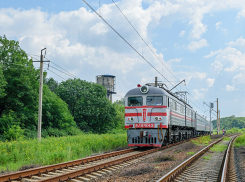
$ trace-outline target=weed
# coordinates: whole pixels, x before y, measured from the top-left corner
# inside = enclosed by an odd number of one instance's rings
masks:
[[[192,151],[191,152],[187,152],[187,155],[192,155],[196,153]]]
[[[36,139],[20,139],[15,141],[5,142],[0,142],[0,171],[12,171],[22,169],[21,167],[38,166],[49,165],[64,162],[81,158],[91,155],[93,152],[97,153],[110,150],[115,148],[127,146],[127,134],[104,134],[100,135],[96,134],[79,134],[81,135],[62,137],[53,137],[43,138],[41,142]]]
[[[172,156],[160,156],[156,158],[155,157],[154,162],[164,162],[169,161],[173,161],[176,159]]]
[[[232,139],[229,137],[223,137],[223,141],[230,141]]]
[[[210,140],[211,142],[212,140],[209,135],[207,136],[203,136],[196,139],[191,140],[191,142],[195,144],[196,145],[200,145],[205,144],[203,145],[208,144],[209,144]]]
[[[210,156],[212,155],[208,154],[208,155],[203,157],[203,159],[208,160],[212,158]]]
[[[236,138],[235,143],[235,147],[245,146],[245,134],[244,134],[240,135],[240,136]]]
[[[215,145],[209,149],[212,151],[215,152],[221,152],[227,149],[227,145],[221,144],[216,144],[218,145]]]

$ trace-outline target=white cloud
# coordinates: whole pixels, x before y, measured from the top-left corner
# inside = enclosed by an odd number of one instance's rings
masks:
[[[102,35],[108,32],[108,30],[107,26],[103,23],[98,23],[96,24],[90,28],[91,31],[96,33],[98,35],[102,34]]]
[[[179,35],[179,37],[181,37],[185,35],[185,31],[181,31]]]
[[[215,81],[215,79],[209,78],[207,79],[206,80],[207,85],[208,83],[208,87],[214,86],[213,85]]]
[[[235,87],[234,86],[226,85],[226,90],[229,91],[234,91],[235,89]]]
[[[198,91],[198,89],[194,89],[193,92],[193,97],[197,100],[203,99],[204,98],[204,94]]]
[[[245,17],[245,9],[243,9],[237,13],[237,18],[244,17]]]
[[[242,35],[240,38],[238,38],[235,42],[233,41],[229,41],[231,42],[227,43],[227,45],[232,46],[234,46],[245,47],[245,38],[244,40]]]
[[[181,62],[181,58],[175,58],[168,61],[169,62]]]
[[[202,48],[203,47],[209,46],[209,45],[205,39],[202,39],[198,41],[192,41],[187,47],[187,48],[190,52],[194,52],[198,49]]]
[[[220,25],[224,24],[222,22],[218,22],[214,25],[216,26],[216,30],[219,30],[220,26]]]
[[[204,58],[209,58],[222,52],[222,50],[220,49],[216,51],[211,51],[209,55],[204,56]]]
[[[218,55],[216,57],[214,63],[211,64],[215,71],[219,72],[222,70],[226,71],[227,72],[232,72],[241,71],[245,70],[245,53],[243,53],[240,51],[234,48],[230,47],[226,47],[226,48],[222,50],[222,52]]]
[[[245,74],[244,73],[241,73],[237,74],[237,75],[233,77],[232,82],[237,85],[240,84],[245,84]]]
[[[215,62],[211,64],[211,66],[212,70],[213,70],[218,73],[221,71],[222,71],[223,67],[223,64],[218,61],[215,61]]]

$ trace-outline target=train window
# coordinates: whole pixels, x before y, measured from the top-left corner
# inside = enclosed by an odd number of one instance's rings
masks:
[[[168,108],[170,105],[170,101],[169,97],[167,98]]]
[[[148,96],[147,99],[147,105],[150,106],[163,105],[163,100],[162,96]]]
[[[143,98],[141,97],[128,97],[128,106],[142,106],[143,104]]]

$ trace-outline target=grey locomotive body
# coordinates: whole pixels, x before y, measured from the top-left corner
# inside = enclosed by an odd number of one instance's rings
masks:
[[[193,110],[191,106],[184,101],[175,96],[174,94],[162,88],[149,86],[140,86],[127,92],[125,96],[125,128],[127,128],[127,134],[128,146],[150,147],[151,146],[156,147],[160,147],[167,144],[191,138],[199,135],[210,134],[212,131],[212,124],[203,117],[199,115]]]

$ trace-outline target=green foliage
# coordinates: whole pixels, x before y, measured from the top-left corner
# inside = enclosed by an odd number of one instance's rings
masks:
[[[53,93],[58,86],[58,82],[53,79],[54,78],[50,78],[48,79],[44,79],[44,84],[46,84]]]
[[[221,152],[227,149],[227,145],[221,144],[217,144],[210,148],[211,151],[217,152]]]
[[[239,133],[245,133],[245,128],[240,129],[238,128],[233,128],[231,129],[226,131],[226,134]]]
[[[107,93],[106,89],[102,86],[98,84],[93,83],[84,81],[79,79],[68,79],[68,80],[61,82],[57,88],[56,87],[55,93],[63,100],[68,104],[69,109],[71,113],[74,118],[74,120],[79,128],[84,131],[87,132],[91,131],[95,133],[105,133],[111,129],[117,127],[118,123],[113,119],[117,116],[116,110],[106,97],[105,97]]]
[[[24,130],[20,128],[21,127],[17,125],[13,125],[6,131],[4,131],[4,137],[9,140],[13,140],[20,139],[24,137]]]
[[[127,134],[104,134],[100,135],[96,134],[81,134],[76,136],[58,137],[53,137],[43,138],[40,143],[37,139],[20,140],[8,142],[0,142],[0,171],[13,170],[17,170],[23,166],[32,164],[37,165],[49,165],[62,162],[79,159],[91,155],[91,154],[106,151],[120,147],[124,147],[127,146]]]
[[[20,47],[18,42],[13,40],[8,40],[5,36],[0,38],[0,58],[1,62],[0,67],[0,135],[1,140],[10,139],[12,129],[17,126],[25,130],[24,133],[28,138],[36,137],[38,113],[39,79],[39,70],[35,70],[32,64],[32,60],[29,60],[27,55]],[[43,104],[42,123],[43,135],[49,136],[53,134],[56,136],[65,136],[74,132],[80,134],[66,103],[59,98],[55,93],[50,91],[50,88],[53,92],[58,85],[58,84],[53,78],[46,79],[46,74],[44,71],[44,79],[48,86],[44,84],[43,91]],[[13,136],[12,139],[17,139],[18,137]]]
[[[243,134],[241,135],[235,139],[235,147],[245,146],[245,134]]]
[[[227,130],[234,128],[238,128],[240,129],[245,128],[245,117],[235,117],[233,114],[232,116],[223,118],[220,119],[220,129],[222,130],[224,127],[226,131]],[[216,129],[217,127],[217,120],[214,120],[212,121],[214,129],[218,130]]]
[[[6,85],[6,81],[5,81],[2,69],[2,65],[0,63],[0,98],[4,97],[6,94],[4,93],[5,89],[4,88]]]
[[[207,154],[209,155],[204,156],[203,159],[207,160],[211,159],[210,155],[211,157],[211,154]]]
[[[229,137],[223,137],[223,141],[230,141],[232,139]]]
[[[188,152],[187,155],[192,155],[196,153],[192,151],[190,152]]]
[[[210,140],[211,142],[212,140],[208,134],[207,136],[203,136],[196,139],[191,140],[191,142],[195,144],[196,145],[209,144]]]
[[[53,128],[62,129],[66,129],[73,126],[73,127],[76,126],[76,123],[75,123],[66,103],[55,94],[56,93],[51,92],[47,85],[44,85],[43,90],[43,105],[42,124],[42,128],[45,129],[49,128],[49,127]],[[56,136],[58,135],[54,135],[52,136]]]
[[[32,60],[29,60],[27,54],[20,48],[19,43],[13,40],[8,40],[5,36],[0,38],[0,58],[2,65],[2,72],[5,80],[7,84],[4,86],[5,92],[4,90],[5,96],[0,99],[0,117],[5,119],[0,121],[0,125],[6,125],[3,123],[8,116],[11,109],[16,117],[21,124],[20,127],[22,128],[26,127],[31,129],[35,128],[35,124],[37,120],[37,112],[38,104],[38,87],[39,85],[37,81],[38,79],[38,72],[34,69],[32,64]],[[3,130],[0,130],[0,135],[3,134]],[[9,128],[14,123],[13,122],[9,124]]]

